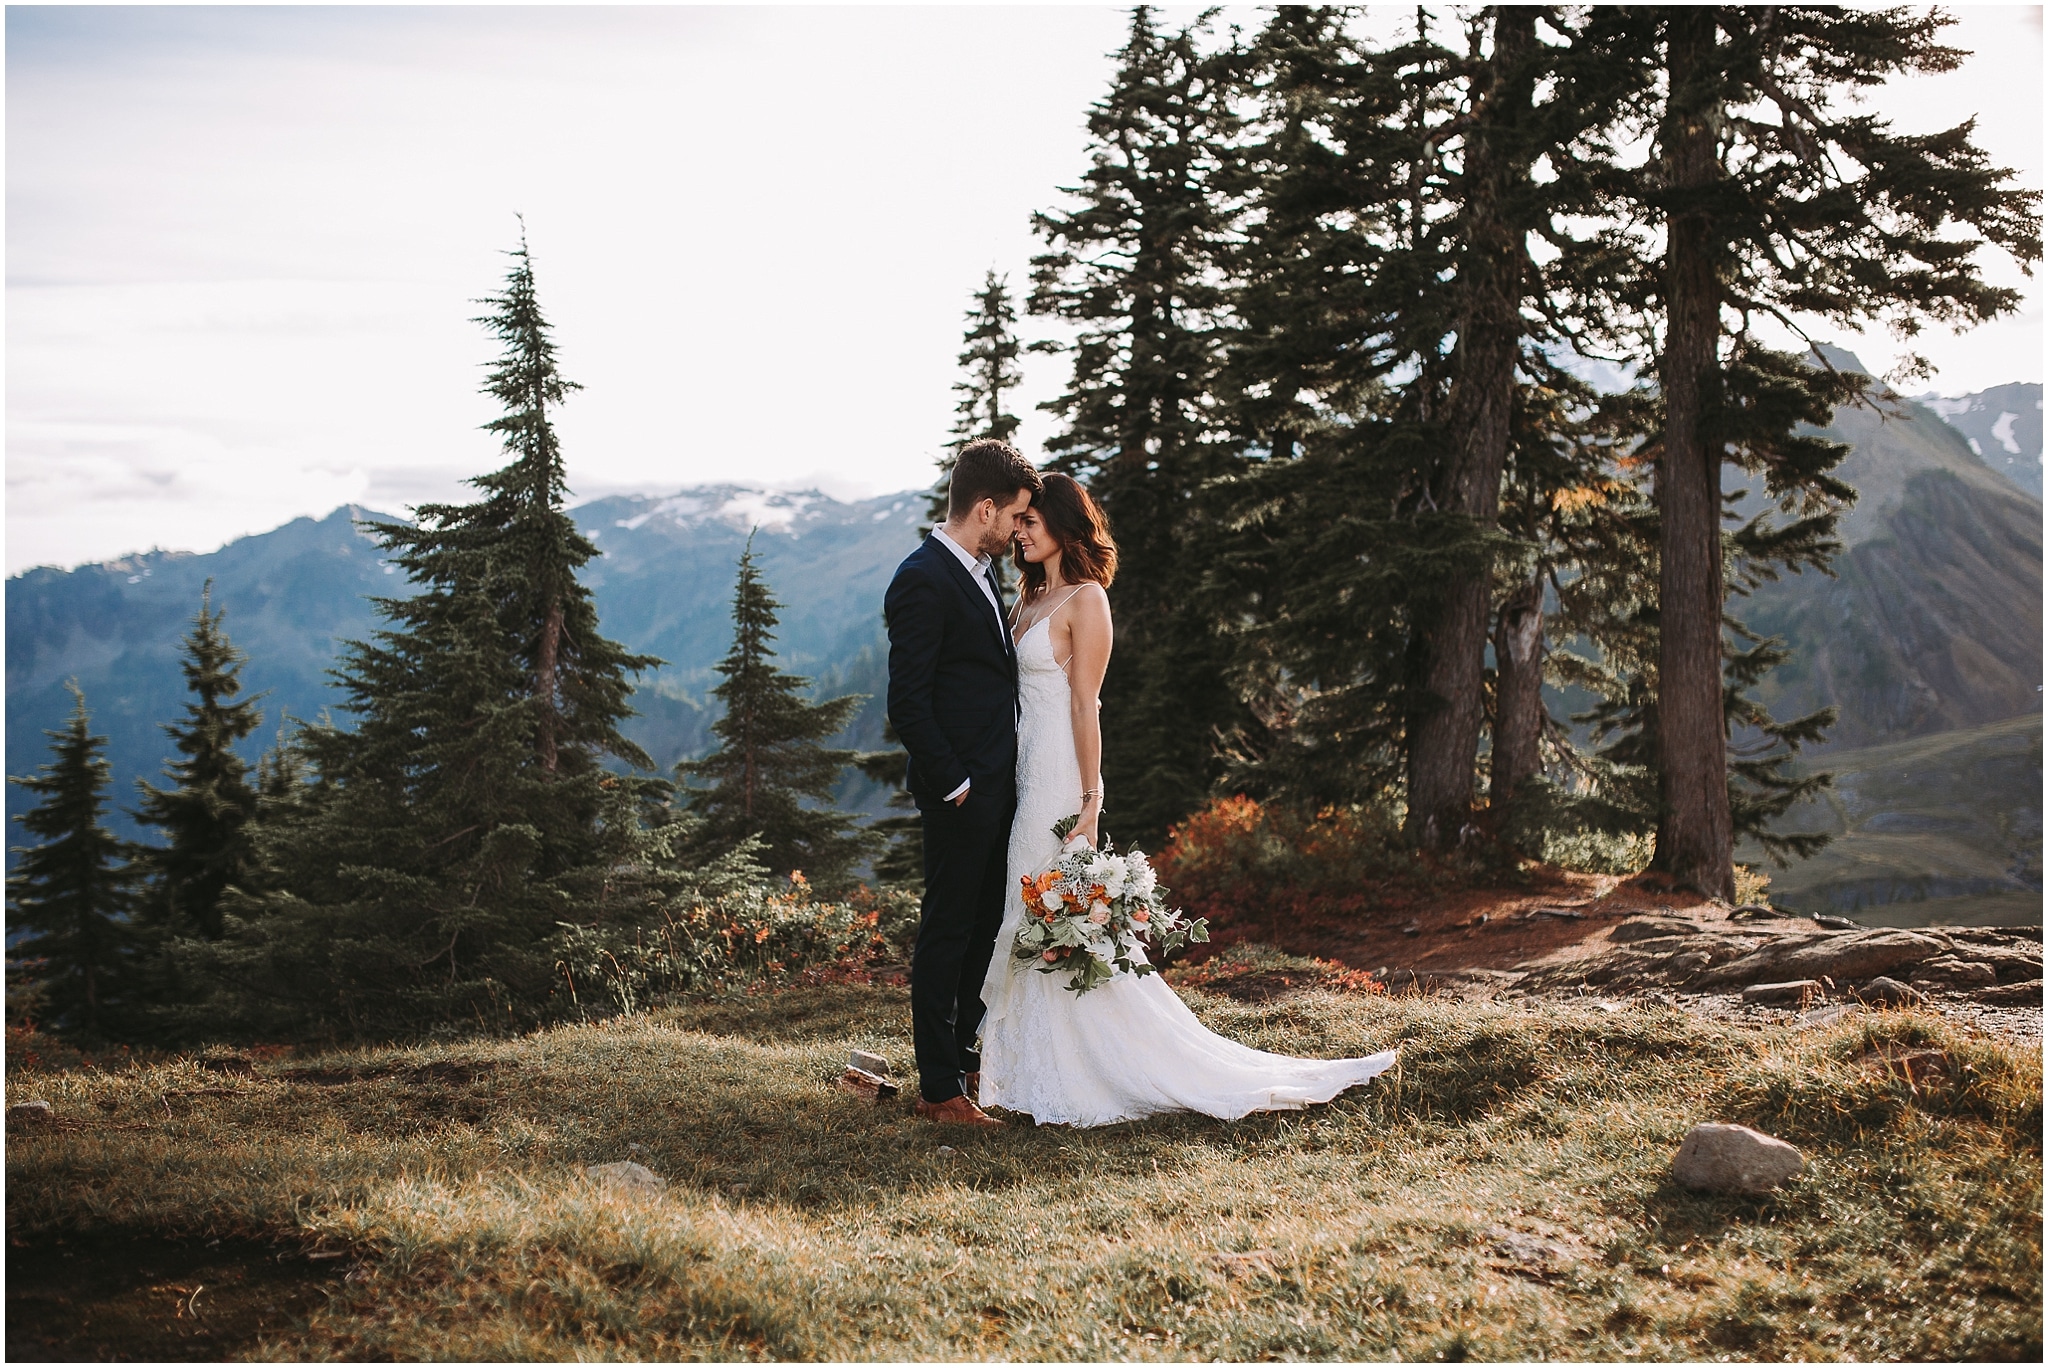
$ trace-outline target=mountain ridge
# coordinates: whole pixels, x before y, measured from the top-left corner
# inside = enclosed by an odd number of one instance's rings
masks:
[[[1770,584],[1730,608],[1756,630],[1788,641],[1794,654],[1759,690],[1780,718],[1832,704],[1843,713],[1817,758],[2040,713],[2041,502],[1972,452],[1967,435],[1932,409],[1885,391],[1874,406],[1842,409],[1828,432],[1853,444],[1840,472],[1861,495],[1842,523],[1845,548],[1832,577],[1809,573]],[[354,517],[391,517],[352,505],[232,542],[213,553],[151,551],[66,569],[38,567],[7,579],[7,772],[28,774],[48,756],[42,728],[59,726],[70,708],[63,680],[80,679],[99,730],[109,735],[118,826],[130,833],[136,778],[155,778],[169,745],[160,729],[186,702],[176,654],[209,576],[230,635],[250,656],[244,685],[266,695],[262,745],[271,742],[283,711],[311,719],[341,700],[326,677],[341,642],[377,630],[369,597],[410,592]],[[879,604],[890,573],[915,544],[928,496],[920,489],[855,500],[727,482],[662,493],[603,495],[569,510],[604,553],[585,570],[607,635],[666,662],[640,680],[626,732],[665,768],[709,747],[717,662],[728,648],[734,564],[751,535],[767,584],[784,604],[777,645],[784,668],[812,677],[818,695],[867,694],[841,744],[880,746],[887,657]],[[850,773],[837,797],[850,808],[880,815],[886,790]],[[21,811],[26,796],[10,785],[9,813]],[[1862,370],[1852,355],[1840,352],[1830,363]]]

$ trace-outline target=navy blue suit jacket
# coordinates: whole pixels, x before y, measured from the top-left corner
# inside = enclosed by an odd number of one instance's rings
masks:
[[[909,756],[906,785],[921,809],[937,808],[963,781],[971,781],[977,794],[1006,801],[1015,793],[1017,682],[1015,654],[1007,629],[968,569],[933,535],[901,563],[885,595],[884,611],[890,645],[887,715]]]

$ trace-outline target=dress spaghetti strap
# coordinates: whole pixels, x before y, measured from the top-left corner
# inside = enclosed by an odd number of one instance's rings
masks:
[[[1088,587],[1091,581],[1075,587],[1051,610],[1045,616],[1045,620],[1049,621],[1050,617]],[[1071,653],[1065,662],[1055,662],[1057,666],[1063,673],[1067,673],[1073,657]]]

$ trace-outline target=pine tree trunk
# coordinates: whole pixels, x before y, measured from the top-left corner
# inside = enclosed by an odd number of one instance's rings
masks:
[[[1486,528],[1497,524],[1500,485],[1511,434],[1515,367],[1522,335],[1519,306],[1525,285],[1523,236],[1508,223],[1506,196],[1525,168],[1515,164],[1525,153],[1501,145],[1495,130],[1511,129],[1529,102],[1529,84],[1512,71],[1534,42],[1535,10],[1506,5],[1496,9],[1493,85],[1479,94],[1484,114],[1468,136],[1466,171],[1469,187],[1466,212],[1471,244],[1458,337],[1458,374],[1448,400],[1447,427],[1452,448],[1438,507],[1464,514]],[[1483,672],[1491,603],[1491,563],[1482,562],[1445,584],[1431,622],[1423,628],[1423,706],[1414,715],[1409,734],[1407,838],[1424,847],[1455,845],[1471,811],[1478,741],[1483,720]]]
[[[1720,452],[1707,440],[1703,415],[1717,379],[1720,293],[1707,220],[1701,213],[1677,213],[1667,224],[1667,338],[1661,378],[1666,406],[1665,437],[1655,479],[1660,522],[1658,733],[1660,808],[1654,867],[1709,897],[1733,898],[1732,825],[1728,793],[1722,679],[1723,582],[1720,531]],[[1716,26],[1713,9],[1670,9],[1668,67],[1671,106],[1663,132],[1668,184],[1679,196],[1712,185],[1719,175],[1715,127],[1717,111],[1693,89],[1712,80]]]
[[[539,752],[544,771],[555,773],[558,759],[556,733],[557,721],[557,680],[559,647],[563,626],[563,611],[559,600],[552,601],[543,627],[538,653],[537,691],[544,708],[539,737]]]
[[[1503,813],[1521,783],[1541,771],[1539,744],[1544,713],[1541,693],[1543,645],[1542,578],[1537,574],[1501,606],[1494,638],[1496,666],[1496,711],[1491,762],[1490,807]]]

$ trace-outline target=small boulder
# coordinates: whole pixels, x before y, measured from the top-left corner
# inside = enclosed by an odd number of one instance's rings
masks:
[[[884,1057],[867,1051],[855,1049],[850,1052],[847,1062],[847,1067],[885,1079],[891,1076],[888,1064]]]
[[[1745,1005],[1773,1005],[1803,1008],[1822,994],[1822,985],[1815,980],[1803,979],[1774,983],[1755,984],[1743,989],[1741,996]]]
[[[665,1189],[665,1181],[649,1169],[637,1162],[623,1161],[587,1167],[586,1171],[592,1179],[604,1187],[630,1195],[644,1197],[659,1196]]]
[[[1873,979],[1860,990],[1856,990],[1855,995],[1865,1003],[1899,1007],[1919,1005],[1925,1001],[1924,995],[1915,989],[1888,977],[1881,976]]]
[[[1675,954],[1665,961],[1664,967],[1667,973],[1679,976],[1690,976],[1708,967],[1712,961],[1711,953],[1703,950],[1689,950]]]
[[[1947,948],[1942,942],[1924,933],[1900,930],[1875,930],[1835,935],[1789,952],[1782,961],[1783,966],[1812,978],[1825,974],[1838,979],[1856,979],[1869,977],[1940,954]]]
[[[54,1121],[54,1111],[47,1101],[36,1099],[6,1106],[5,1112],[5,1124],[10,1127],[20,1126],[31,1127],[46,1125]]]
[[[1877,930],[1846,933],[1827,932],[1767,945],[1728,963],[1717,965],[1704,976],[1703,986],[1730,985],[1828,976],[1838,980],[1861,980],[1946,953],[1947,944],[1927,934],[1900,930]]]
[[[2031,981],[2003,984],[1979,989],[1971,994],[1973,1000],[1987,1005],[2000,1006],[2041,1006],[2043,1002],[2043,982],[2039,977]]]
[[[1496,1258],[1520,1268],[1542,1272],[1547,1272],[1572,1261],[1571,1252],[1560,1244],[1531,1234],[1491,1225],[1484,1233],[1491,1242],[1491,1250]]]
[[[1913,975],[1915,981],[1932,983],[1964,991],[1990,986],[1997,981],[1997,971],[1991,964],[1944,955],[1930,959],[1918,965]]]
[[[1738,1124],[1703,1123],[1694,1127],[1684,1138],[1673,1166],[1673,1178],[1688,1188],[1723,1193],[1762,1194],[1804,1171],[1804,1160],[1798,1148],[1786,1142]]]

